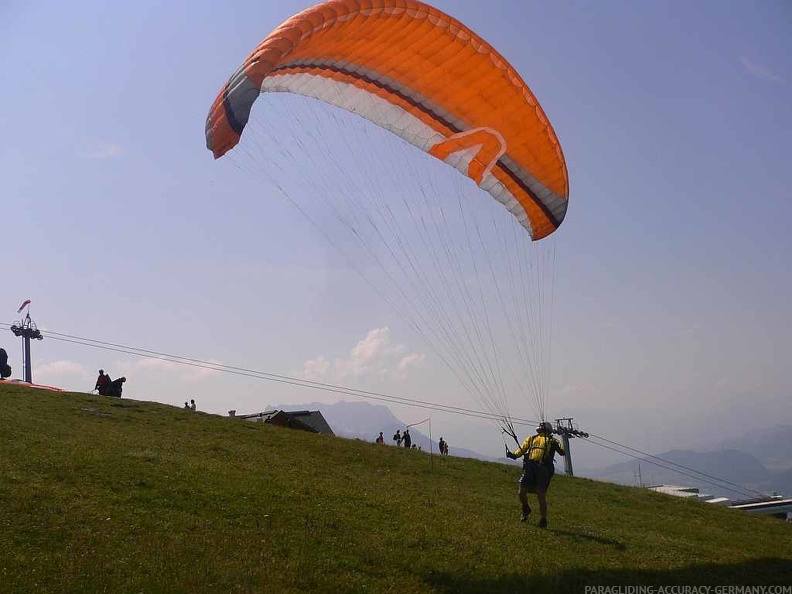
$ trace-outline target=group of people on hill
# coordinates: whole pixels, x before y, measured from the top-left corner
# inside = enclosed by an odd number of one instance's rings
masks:
[[[184,405],[184,409],[187,410],[191,410],[192,412],[196,412],[196,404],[194,399],[191,399],[189,404],[185,401]]]
[[[104,370],[100,369],[99,374],[94,389],[101,395],[121,398],[122,395],[123,385],[126,381],[126,377],[121,377],[113,381],[108,374],[105,374]]]
[[[397,447],[404,447],[408,449],[422,449],[416,444],[412,443],[412,438],[407,427],[403,433],[398,428],[392,438]],[[448,455],[448,444],[441,436],[439,444],[439,450],[441,455]],[[382,432],[381,431],[375,440],[375,444],[384,444],[385,440]]]
[[[409,429],[405,429],[403,435],[398,428],[396,432],[393,436],[393,440],[396,444],[397,447],[404,445],[405,448],[410,449],[412,444],[412,439],[409,432]]]
[[[409,429],[406,429],[402,435],[401,430],[397,430],[392,439],[395,443],[397,447],[404,447],[408,449],[420,449],[417,445],[412,443],[412,439],[409,433]],[[385,440],[382,432],[380,432],[374,443],[384,444]]]

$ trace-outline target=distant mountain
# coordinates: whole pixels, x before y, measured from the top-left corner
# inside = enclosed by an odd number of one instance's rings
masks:
[[[783,472],[775,474],[768,480],[761,483],[757,486],[760,490],[769,494],[773,494],[774,493],[790,497],[792,497],[792,468]]]
[[[627,485],[638,485],[640,479],[644,485],[659,484],[672,484],[698,487],[701,492],[736,499],[743,499],[750,496],[749,489],[766,490],[758,488],[773,479],[773,474],[753,455],[732,449],[713,452],[698,452],[686,450],[671,450],[656,456],[672,464],[666,464],[653,458],[644,458],[623,463],[612,465],[589,474],[594,478]],[[704,473],[709,476],[701,476],[694,472]]]
[[[270,406],[267,410],[283,410],[287,411],[306,410],[319,410],[337,436],[374,442],[381,430],[387,445],[396,445],[392,438],[397,430],[405,431],[406,424],[395,416],[387,406],[373,404],[366,402],[343,402],[328,404],[315,402],[303,404],[287,404]],[[422,432],[428,431],[428,425],[424,425],[409,428],[412,442],[425,451],[429,451],[429,437]],[[488,461],[503,461],[457,446],[453,443],[449,445],[450,455]],[[432,435],[432,451],[438,452],[439,435]]]
[[[755,431],[722,441],[715,449],[736,449],[754,456],[771,471],[784,471],[792,469],[792,425],[780,425],[760,431]]]

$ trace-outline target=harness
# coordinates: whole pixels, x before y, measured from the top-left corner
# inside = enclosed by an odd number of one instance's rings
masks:
[[[531,436],[528,449],[523,456],[525,464],[532,461],[541,464],[549,465],[552,461],[553,453],[553,442],[551,437],[544,437],[544,445],[534,445],[537,438],[542,436],[536,435]],[[531,453],[538,450],[543,451],[539,460],[531,460]]]

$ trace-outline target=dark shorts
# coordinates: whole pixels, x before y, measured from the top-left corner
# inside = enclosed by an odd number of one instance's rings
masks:
[[[554,467],[532,461],[528,461],[524,463],[522,476],[520,478],[519,483],[530,490],[538,489],[542,491],[547,491],[549,487],[550,481],[554,473]]]

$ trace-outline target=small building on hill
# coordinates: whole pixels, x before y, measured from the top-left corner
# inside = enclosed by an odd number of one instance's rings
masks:
[[[327,435],[334,435],[334,433],[324,418],[320,411],[292,411],[275,410],[245,415],[238,415],[234,413],[232,417],[252,422],[265,423]]]

